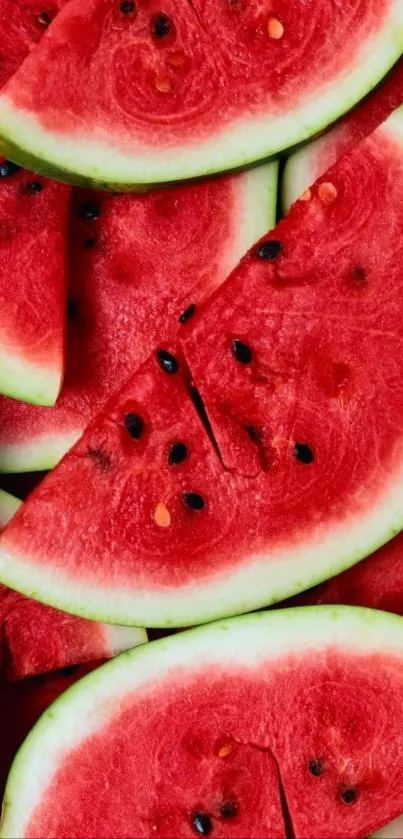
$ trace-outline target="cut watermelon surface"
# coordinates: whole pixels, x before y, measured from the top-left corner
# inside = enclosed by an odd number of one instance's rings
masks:
[[[132,629],[87,621],[49,608],[33,600],[26,598],[0,585],[0,661],[6,668],[8,678],[12,680],[22,679],[49,671],[98,659],[111,657],[122,651],[147,641],[147,635],[144,629]],[[21,502],[10,494],[0,490],[0,528],[5,527],[7,523],[16,512]]]
[[[0,392],[9,396],[44,405],[54,404],[61,385],[64,361],[65,275],[66,232],[69,191],[65,186],[17,168],[14,164],[7,161],[0,162]]]
[[[281,185],[281,198],[284,214],[292,204],[296,200],[329,168],[342,156],[377,128],[403,100],[403,60],[401,59],[375,93],[362,103],[326,134],[306,145],[289,157],[284,168]]]
[[[267,605],[303,590],[350,566],[392,537],[402,526],[403,475],[401,417],[403,411],[400,270],[403,216],[402,111],[397,111],[375,134],[326,174],[312,190],[311,201],[299,201],[279,227],[252,249],[225,283],[183,328],[182,345],[187,369],[165,344],[109,404],[55,471],[35,491],[0,539],[0,573],[3,583],[64,610],[102,621],[149,626],[189,625]]]
[[[158,342],[173,339],[182,321],[191,316],[195,307],[222,283],[244,253],[275,221],[277,174],[277,163],[272,163],[244,173],[197,185],[161,190],[145,195],[113,196],[76,190],[71,204],[70,217],[68,280],[69,284],[67,365],[63,388],[55,408],[51,410],[29,406],[9,399],[0,399],[0,471],[14,471],[50,469],[77,440],[90,420],[104,405],[107,399],[147,357]]]
[[[20,682],[8,682],[2,674],[0,678],[0,800],[2,800],[6,781],[14,756],[32,727],[49,705],[73,684],[101,663],[97,662],[86,665],[67,667],[61,671],[39,676]]]
[[[138,837],[190,837],[201,833],[222,837],[284,837],[337,839],[368,836],[403,810],[402,710],[403,704],[403,619],[368,610],[314,608],[249,616],[181,634],[119,657],[85,678],[63,695],[32,731],[14,762],[5,796],[1,837]]]
[[[39,41],[58,11],[64,4],[65,0],[14,0],[1,0],[0,7],[0,39],[1,47],[0,70],[0,89],[17,70],[31,50]]]
[[[403,0],[310,0],[302,5],[279,0],[274,9],[267,9],[257,0],[247,4],[214,0],[166,1],[163,8],[154,0],[126,4],[113,0],[71,0],[54,20],[41,41],[7,85],[0,97],[0,132],[4,153],[23,164],[68,180],[121,188],[182,179],[230,169],[264,158],[302,141],[329,124],[371,90],[399,57],[403,49]]]

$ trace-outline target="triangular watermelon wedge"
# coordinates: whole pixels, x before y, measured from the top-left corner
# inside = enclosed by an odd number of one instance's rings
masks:
[[[392,537],[403,526],[403,393],[401,325],[403,310],[400,277],[403,241],[403,111],[398,111],[353,153],[347,155],[314,186],[310,201],[297,201],[286,220],[249,252],[228,280],[183,328],[182,349],[188,366],[172,356],[173,345],[162,347],[107,407],[55,471],[35,491],[0,539],[0,576],[5,583],[59,607],[95,619],[143,625],[185,625],[256,608],[292,595],[350,566]]]
[[[189,186],[155,191],[147,194],[119,196],[75,190],[72,196],[68,245],[68,282],[69,286],[67,364],[62,391],[53,410],[43,409],[0,397],[0,471],[45,470],[51,468],[77,440],[90,420],[103,408],[108,398],[147,357],[158,341],[170,341],[197,306],[222,283],[244,253],[275,221],[277,186],[277,163],[271,163],[243,173]]]
[[[7,677],[12,680],[21,679],[89,661],[109,658],[124,650],[147,641],[147,634],[143,629],[132,629],[86,621],[49,608],[35,601],[22,596],[0,585],[0,660],[6,668]],[[21,505],[20,500],[0,489],[0,529],[4,528]]]
[[[164,639],[119,657],[83,679],[54,703],[28,736],[13,765],[7,785],[0,836],[39,839],[130,837],[168,839],[188,839],[194,835],[211,835],[225,839],[294,837],[298,839],[354,839],[367,836],[403,811],[403,619],[370,610],[323,607],[244,616]]]
[[[231,169],[265,158],[304,140],[328,125],[369,92],[398,59],[403,49],[403,0],[383,0],[379,3],[324,0],[300,4],[279,0],[274,8],[267,8],[257,0],[245,3],[216,0],[166,0],[162,9],[157,0],[121,3],[116,0],[71,0],[55,19],[39,45],[7,85],[0,98],[0,136],[9,156],[22,163],[73,182],[125,188],[188,178]]]

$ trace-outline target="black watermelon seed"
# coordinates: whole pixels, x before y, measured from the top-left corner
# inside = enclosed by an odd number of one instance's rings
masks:
[[[85,246],[90,249],[96,246],[96,239],[92,238],[89,238],[85,240]]]
[[[233,801],[224,801],[220,808],[220,813],[223,818],[234,818],[237,814],[238,809],[237,804]]]
[[[341,793],[341,798],[342,802],[348,805],[353,804],[356,802],[357,798],[357,794],[356,790],[352,788],[344,789]]]
[[[262,243],[258,249],[257,254],[260,259],[272,261],[276,259],[283,249],[283,246],[281,242],[276,240],[269,240],[269,241]]]
[[[123,0],[125,1],[121,2],[120,9],[123,15],[124,14],[130,14],[134,12],[135,10],[135,2],[132,1],[134,0]]]
[[[31,182],[25,186],[24,191],[28,194],[36,194],[42,192],[44,188],[43,184],[39,182]]]
[[[180,316],[179,318],[179,322],[183,324],[184,323],[190,319],[194,314],[196,310],[196,304],[190,304],[184,311]]]
[[[49,14],[45,11],[41,12],[43,13],[40,13],[37,19],[39,23],[43,26],[49,26],[51,22],[51,18]]]
[[[13,176],[16,172],[20,170],[20,167],[14,163],[10,161],[5,160],[0,162],[0,178],[7,178]]]
[[[209,815],[205,813],[199,812],[195,812],[191,818],[191,824],[197,834],[202,835],[208,835],[212,832],[213,826],[212,821]]]
[[[314,759],[309,762],[308,767],[310,773],[315,777],[321,777],[324,773],[324,766],[323,761],[318,759]]]
[[[154,18],[152,22],[152,28],[153,34],[156,39],[161,39],[167,36],[171,31],[171,22],[169,18],[166,14],[162,13]]]
[[[365,269],[360,266],[355,266],[352,271],[352,275],[354,283],[359,287],[367,284],[368,280],[367,275]]]
[[[75,674],[78,670],[78,665],[70,665],[72,666],[67,666],[63,668],[60,670],[60,674],[64,677],[69,677]]]
[[[177,360],[172,354],[165,350],[157,350],[157,358],[160,365],[163,371],[169,374],[175,374],[179,369],[179,365]]]
[[[188,450],[186,445],[182,442],[175,442],[171,447],[169,451],[168,459],[169,465],[178,465],[183,462],[186,458],[188,454]]]
[[[73,300],[72,299],[68,299],[67,304],[67,311],[68,319],[71,320],[75,319],[77,317],[79,310],[78,304]]]
[[[302,464],[308,465],[312,463],[314,459],[314,455],[313,451],[309,445],[302,443],[296,442],[294,446],[294,450],[295,456]]]
[[[204,509],[205,505],[205,501],[203,497],[199,493],[191,492],[185,492],[183,495],[183,501],[186,506],[193,511],[200,511]]]
[[[132,438],[136,440],[140,439],[143,433],[144,429],[144,422],[142,418],[137,414],[132,411],[125,416],[124,423],[126,429]]]
[[[251,349],[245,343],[235,338],[232,342],[232,352],[235,359],[242,364],[246,365],[251,363],[253,359],[253,354]]]
[[[87,220],[95,220],[99,218],[100,212],[100,208],[96,203],[92,202],[86,202],[79,207],[78,214],[82,219]]]

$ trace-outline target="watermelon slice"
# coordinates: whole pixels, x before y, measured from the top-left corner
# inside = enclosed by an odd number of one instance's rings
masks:
[[[296,152],[288,158],[283,172],[281,192],[282,205],[284,214],[296,199],[345,153],[356,145],[378,127],[387,116],[403,102],[403,60],[400,60],[384,82],[373,94],[328,132]]]
[[[64,350],[65,275],[65,258],[67,215],[69,190],[64,186],[17,168],[14,164],[0,160],[0,392],[9,396],[44,405],[52,405],[56,399],[62,382]]]
[[[124,3],[117,0],[73,0],[62,9],[40,43],[9,82],[0,97],[0,132],[7,155],[19,162],[76,183],[87,182],[119,188],[176,180],[231,169],[269,156],[304,139],[328,125],[370,91],[397,60],[403,49],[403,0],[312,0],[297,4],[282,0],[268,10],[258,1],[224,3],[220,0],[166,0],[163,7],[155,0]]]
[[[345,157],[312,189],[311,201],[297,201],[287,218],[246,256],[229,279],[183,328],[182,346],[189,370],[172,355],[173,345],[164,345],[109,404],[53,473],[37,489],[0,538],[0,578],[8,585],[62,609],[101,621],[150,626],[187,625],[264,606],[303,590],[356,563],[394,535],[403,525],[403,391],[401,329],[403,302],[400,286],[403,214],[403,110],[395,113],[374,135]]]
[[[138,195],[116,196],[75,191],[71,207],[69,251],[69,310],[67,364],[63,388],[54,410],[43,409],[0,398],[0,471],[40,470],[51,468],[79,437],[90,420],[104,405],[108,397],[149,354],[159,341],[170,340],[186,316],[190,316],[195,306],[221,284],[243,254],[275,221],[277,174],[277,164],[273,163],[244,173],[201,184]]]
[[[124,837],[189,837],[210,834],[219,837],[282,837],[338,839],[366,836],[403,811],[403,619],[369,610],[339,608],[294,610],[250,616],[183,633],[121,656],[83,679],[52,706],[29,735],[13,765],[6,790],[1,837]]]
[[[30,402],[46,405],[53,405],[60,389],[63,370],[65,253],[67,208],[70,191],[65,187],[21,170],[9,161],[0,159],[0,393]],[[7,82],[42,36],[46,29],[65,0],[0,0],[0,89]]]
[[[0,585],[0,660],[4,658],[7,670],[7,677],[12,680],[21,679],[48,671],[97,659],[111,657],[124,650],[147,641],[147,633],[142,629],[130,629],[87,621],[53,610]],[[4,491],[0,490],[0,528],[4,527],[20,506],[20,501]]]

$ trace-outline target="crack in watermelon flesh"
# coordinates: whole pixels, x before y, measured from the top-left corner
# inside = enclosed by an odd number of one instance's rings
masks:
[[[142,0],[126,13],[116,0],[71,0],[54,20],[42,40],[11,79],[0,97],[0,132],[7,155],[27,165],[75,182],[120,188],[176,180],[232,169],[274,154],[305,139],[325,127],[367,94],[399,58],[403,47],[402,0],[319,0],[308,0],[302,4],[279,0],[274,7],[265,8],[259,1],[223,0],[166,0],[162,10],[168,21],[167,31],[161,37],[157,23],[162,7],[154,0]]]
[[[22,679],[49,671],[94,660],[109,658],[122,651],[147,641],[147,633],[140,629],[130,629],[87,621],[71,615],[57,611],[25,597],[0,585],[0,663],[5,669],[8,678],[12,680]],[[8,522],[17,511],[22,502],[0,489],[0,530],[6,526]]]
[[[267,605],[288,597],[349,567],[393,536],[402,526],[403,477],[401,419],[403,410],[400,270],[403,220],[402,111],[397,112],[367,140],[326,174],[312,190],[311,200],[296,202],[288,217],[243,259],[227,281],[202,307],[182,332],[182,370],[170,356],[154,355],[95,419],[76,446],[35,491],[0,539],[0,577],[5,584],[57,607],[96,620],[150,626],[189,625]],[[197,387],[215,438],[210,440],[193,399],[192,386]],[[179,463],[171,460],[172,446],[184,444],[186,455]],[[136,436],[130,433],[133,415],[141,432]]]
[[[403,808],[402,712],[403,700],[403,619],[369,610],[323,607],[242,617],[165,639],[114,660],[80,682],[46,713],[25,743],[12,768],[5,795],[2,837],[124,837],[192,837],[197,817],[216,837],[278,837],[352,839],[366,836],[400,814]],[[286,834],[279,786],[284,790],[293,830]]]
[[[103,408],[107,399],[147,357],[159,341],[172,341],[180,326],[179,318],[191,305],[198,304],[222,283],[244,253],[275,221],[277,164],[273,163],[248,172],[200,184],[139,195],[115,196],[75,190],[71,203],[68,248],[69,319],[68,324],[67,363],[63,387],[54,409],[43,409],[0,398],[0,468],[3,472],[50,469],[77,440],[90,420]]]
[[[296,200],[329,168],[343,155],[364,139],[403,102],[403,60],[401,59],[374,93],[350,113],[338,124],[325,134],[296,152],[288,158],[283,172],[281,188],[282,205],[284,213],[288,210],[292,203]]]

